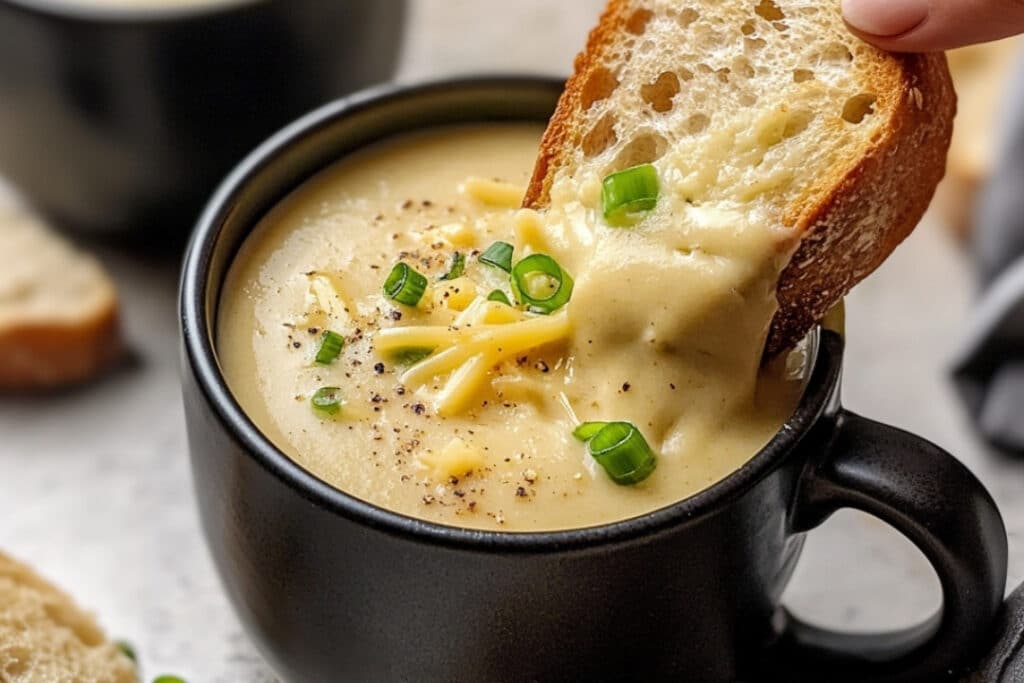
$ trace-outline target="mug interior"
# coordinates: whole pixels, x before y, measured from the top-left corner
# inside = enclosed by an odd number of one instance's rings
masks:
[[[411,86],[388,86],[369,90],[322,107],[277,133],[242,162],[220,187],[200,219],[187,252],[182,278],[181,303],[184,351],[199,384],[222,425],[240,441],[250,455],[309,500],[345,516],[397,533],[411,534],[445,544],[538,551],[547,548],[583,547],[629,538],[704,515],[745,492],[780,463],[827,408],[839,379],[840,352],[826,353],[820,328],[808,335],[805,389],[796,410],[772,440],[735,472],[693,496],[641,516],[599,526],[544,532],[513,532],[472,530],[429,522],[390,511],[354,497],[322,481],[278,449],[245,414],[233,396],[219,368],[214,340],[218,302],[224,278],[243,241],[266,213],[310,177],[351,152],[395,135],[443,125],[512,121],[547,122],[562,91],[562,81],[537,78],[480,78]]]

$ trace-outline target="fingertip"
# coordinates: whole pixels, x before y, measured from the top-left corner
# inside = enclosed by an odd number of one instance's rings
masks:
[[[908,32],[921,24],[928,18],[929,10],[928,0],[842,0],[842,9],[845,20],[851,27],[861,34],[883,38],[891,38]]]

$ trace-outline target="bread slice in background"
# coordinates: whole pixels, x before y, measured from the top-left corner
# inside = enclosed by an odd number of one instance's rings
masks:
[[[118,357],[121,347],[119,330],[117,296],[111,280],[96,260],[77,250],[30,215],[16,209],[0,210],[0,391],[56,388],[87,380],[109,365]]]
[[[744,212],[749,220],[768,220],[791,228],[799,243],[777,286],[779,307],[768,336],[766,354],[772,356],[794,345],[858,282],[874,270],[912,230],[925,211],[944,172],[956,101],[944,55],[887,55],[851,36],[843,23],[839,3],[802,0],[611,0],[576,64],[545,137],[524,206],[543,209],[557,176],[604,175],[669,154],[688,160],[694,176],[685,181],[691,204]],[[759,149],[749,149],[751,136]]]
[[[940,187],[936,202],[956,235],[965,239],[972,232],[974,210],[979,191],[994,169],[997,158],[1003,113],[1015,66],[1024,64],[1018,59],[1024,48],[1024,38],[1014,37],[1005,40],[958,49],[948,53],[950,69],[960,100],[950,152],[948,173]]]
[[[71,598],[39,576],[28,566],[0,553],[0,683],[136,683],[137,675],[133,663],[115,645],[108,641],[91,616],[76,605]]]

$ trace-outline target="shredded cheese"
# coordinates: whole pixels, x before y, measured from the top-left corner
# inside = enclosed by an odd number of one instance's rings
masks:
[[[300,324],[304,326],[314,327],[339,331],[349,328],[350,316],[346,309],[346,302],[342,292],[341,284],[336,277],[325,273],[315,273],[307,276],[309,280],[309,287],[306,297],[306,312]]]
[[[460,277],[453,280],[441,283],[432,288],[432,297],[436,307],[446,307],[455,311],[464,311],[477,299],[477,286],[472,280],[466,277]]]
[[[460,477],[486,466],[486,461],[481,451],[467,444],[463,439],[456,437],[445,446],[440,453],[426,452],[417,456],[417,460],[420,464],[429,469],[435,479],[443,481],[451,477]]]
[[[476,394],[485,383],[488,370],[499,362],[500,358],[492,353],[483,352],[472,356],[468,361],[457,368],[451,375],[448,381],[435,398],[434,405],[436,412],[443,417],[452,416],[464,411],[472,401]]]
[[[478,234],[474,227],[466,225],[465,223],[452,223],[441,226],[439,230],[443,238],[455,246],[469,247],[475,245],[478,240]]]
[[[564,311],[554,316],[530,316],[498,302],[490,302],[478,297],[456,320],[452,327],[434,326],[416,326],[389,328],[376,333],[374,343],[377,353],[386,353],[405,348],[433,348],[436,352],[407,370],[399,379],[407,386],[419,389],[448,374],[448,379],[434,398],[434,409],[439,415],[450,416],[464,411],[487,381],[491,369],[506,360],[538,347],[566,340],[571,330],[568,316]]]
[[[550,250],[542,217],[538,212],[530,209],[521,209],[514,214],[513,221],[513,229],[515,236],[515,245],[517,253],[546,253]]]
[[[521,205],[525,194],[525,188],[519,185],[493,180],[471,177],[463,183],[462,190],[468,195],[477,201],[489,205],[508,208],[516,208]]]

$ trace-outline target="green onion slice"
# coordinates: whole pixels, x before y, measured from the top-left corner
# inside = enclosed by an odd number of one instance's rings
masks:
[[[118,649],[129,659],[134,663],[137,663],[137,655],[135,649],[129,642],[122,640],[118,640],[115,644]]]
[[[465,268],[465,255],[460,252],[454,252],[451,265],[447,273],[440,277],[440,281],[448,281],[456,279],[463,275]]]
[[[316,363],[324,365],[328,365],[337,359],[341,352],[344,346],[344,338],[340,335],[332,331],[328,331],[324,333],[322,342],[315,358]]]
[[[329,416],[335,416],[340,412],[342,405],[341,389],[337,387],[322,387],[315,392],[311,399],[311,405],[314,410]]]
[[[511,244],[499,241],[494,243],[489,247],[480,255],[479,259],[482,263],[496,267],[507,272],[511,272],[512,268],[512,259],[514,248]]]
[[[647,164],[627,169],[610,175],[604,179],[602,189],[602,201],[604,218],[613,226],[626,226],[634,224],[641,213],[653,210],[657,204],[660,190],[657,172],[653,165]]]
[[[153,683],[186,683],[185,679],[177,676],[171,675],[162,675],[157,677],[153,681]]]
[[[569,302],[574,286],[573,280],[554,259],[546,254],[531,254],[517,263],[511,273],[512,292],[517,302],[526,306],[532,313],[551,314]]]
[[[506,294],[502,290],[496,289],[491,292],[487,297],[487,300],[490,301],[499,302],[511,306],[511,302]]]
[[[391,361],[395,364],[401,366],[412,366],[427,358],[434,352],[435,348],[417,347],[409,347],[396,350],[388,354]]]
[[[579,425],[573,432],[573,436],[579,441],[586,442],[590,441],[595,435],[609,424],[606,422],[586,422]]]
[[[406,264],[400,262],[394,266],[384,285],[384,293],[389,298],[407,306],[417,306],[427,287],[427,278]]]
[[[635,485],[647,479],[654,471],[657,465],[656,456],[638,429],[628,422],[611,422],[604,425],[590,437],[587,446],[590,454],[605,470],[612,480],[619,485]],[[586,425],[581,425],[578,431]]]

